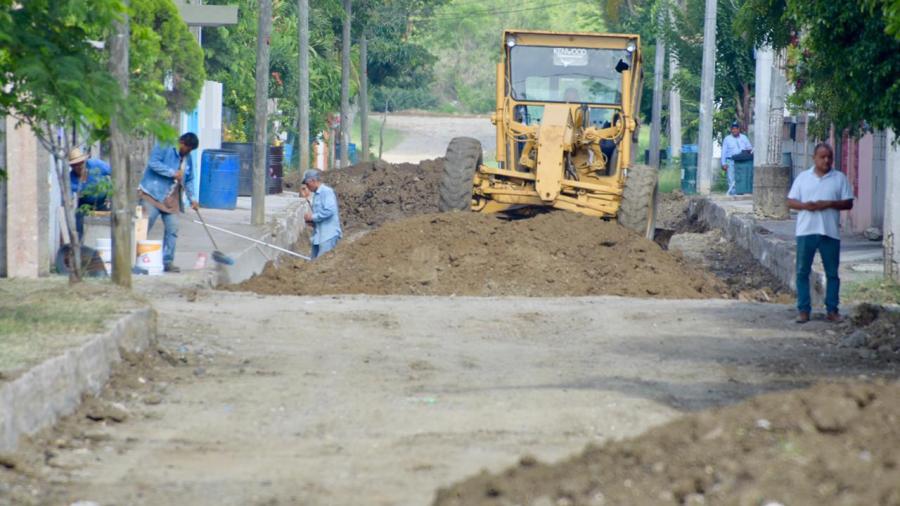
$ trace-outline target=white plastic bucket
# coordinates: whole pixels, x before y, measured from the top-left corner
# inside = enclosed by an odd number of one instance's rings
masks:
[[[108,274],[112,274],[112,242],[111,238],[98,238],[96,241],[96,249],[104,264],[106,270]]]
[[[139,241],[137,245],[137,266],[148,271],[148,275],[159,275],[163,274],[164,267],[163,262],[162,241],[158,240],[147,240],[143,241]]]

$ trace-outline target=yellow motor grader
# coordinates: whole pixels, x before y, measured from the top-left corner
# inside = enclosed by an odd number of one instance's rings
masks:
[[[483,165],[481,142],[469,137],[453,138],[448,147],[441,185],[439,206],[441,211],[472,211],[488,213],[522,213],[535,208],[555,208],[606,218],[617,218],[621,224],[652,239],[655,223],[657,172],[655,168],[634,164],[634,148],[638,138],[642,69],[639,35],[563,33],[515,30],[506,30],[502,38],[502,58],[497,66],[496,111],[491,118],[497,134],[496,167]]]

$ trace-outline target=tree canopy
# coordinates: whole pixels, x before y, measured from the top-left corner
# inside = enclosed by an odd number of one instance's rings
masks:
[[[758,42],[770,42],[777,48],[790,47],[789,76],[797,89],[790,100],[795,108],[809,110],[815,113],[814,130],[822,137],[832,124],[839,130],[846,129],[857,136],[871,128],[900,129],[900,39],[891,35],[896,32],[898,2],[891,0],[874,0],[866,2],[833,2],[826,0],[747,0],[739,25]]]

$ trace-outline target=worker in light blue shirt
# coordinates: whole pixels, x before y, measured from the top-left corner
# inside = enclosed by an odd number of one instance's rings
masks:
[[[736,181],[734,156],[744,151],[752,151],[752,146],[747,136],[740,132],[740,123],[736,121],[731,124],[731,131],[730,135],[726,136],[722,143],[722,151],[721,158],[723,170],[727,171],[728,187],[727,195],[736,195]]]
[[[813,149],[814,166],[798,175],[794,181],[787,198],[788,207],[798,211],[796,226],[796,280],[798,323],[809,322],[811,307],[809,279],[812,264],[817,250],[821,258],[826,276],[826,321],[839,322],[843,320],[838,311],[840,281],[839,276],[840,254],[840,211],[853,209],[854,195],[847,177],[841,172],[833,168],[833,150],[828,143],[820,143]]]
[[[318,170],[310,169],[304,173],[302,183],[306,185],[313,194],[312,210],[305,214],[305,221],[314,228],[311,240],[312,244],[311,257],[314,259],[333,249],[342,237],[342,230],[340,221],[337,197],[333,189],[321,182],[321,175]]]

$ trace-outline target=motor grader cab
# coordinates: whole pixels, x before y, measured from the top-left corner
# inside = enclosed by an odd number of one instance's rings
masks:
[[[468,210],[487,213],[519,213],[536,208],[556,208],[604,218],[617,218],[621,224],[652,239],[654,233],[657,172],[654,168],[634,164],[634,147],[637,141],[642,73],[639,35],[564,33],[508,30],[503,33],[501,61],[497,66],[496,111],[492,118],[497,137],[496,168],[482,164],[482,147],[478,140],[466,137],[454,138],[448,146],[443,177],[440,188],[440,207],[441,211]]]

